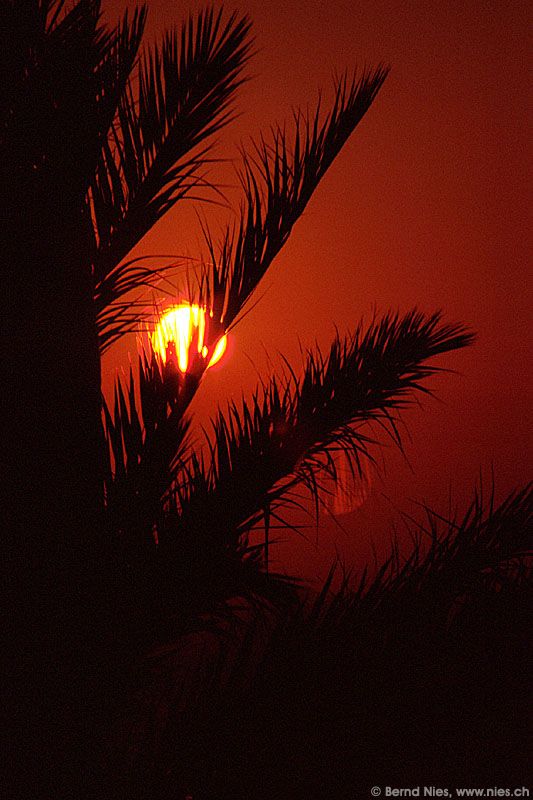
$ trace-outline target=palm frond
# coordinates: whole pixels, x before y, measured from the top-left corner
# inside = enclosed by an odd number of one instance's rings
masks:
[[[122,95],[109,139],[103,143],[100,160],[91,188],[89,202],[95,227],[96,249],[94,268],[100,298],[110,294],[120,296],[117,280],[123,278],[126,268],[119,270],[118,265],[157,220],[177,202],[203,183],[202,173],[210,146],[207,142],[231,117],[230,107],[235,91],[242,82],[241,72],[250,52],[249,34],[250,24],[247,18],[233,15],[224,24],[221,13],[208,9],[186,23],[181,29],[166,34],[161,46],[152,47],[141,57],[137,82],[130,79]]]
[[[160,504],[186,448],[189,423],[185,418],[185,411],[198,384],[187,375],[183,376],[169,367],[163,367],[156,357],[143,354],[139,358],[139,381],[137,386],[132,367],[125,387],[119,378],[115,387],[113,409],[102,399],[107,458],[105,468],[106,511],[110,533],[124,544],[127,552],[140,554],[154,546],[153,528],[160,514]]]
[[[527,601],[531,593],[531,570],[507,568],[509,561],[522,562],[526,547],[531,555],[532,487],[524,487],[497,506],[477,495],[463,516],[447,520],[428,510],[428,524],[414,524],[413,536],[423,535],[402,565],[395,550],[371,579],[346,574],[339,588],[332,590],[334,567],[314,601],[303,597],[276,615],[252,614],[237,646],[221,639],[218,653],[202,660],[203,678],[168,700],[171,711],[152,746],[147,770],[158,787],[157,797],[165,797],[179,779],[190,793],[211,797],[249,796],[254,797],[350,797],[366,792],[378,772],[382,779],[399,782],[409,769],[429,774],[431,781],[480,777],[480,782],[513,774],[513,766],[528,764],[528,754],[518,748],[527,714],[521,693],[527,685],[529,658],[523,642],[529,627]],[[485,730],[490,729],[502,747],[486,749]]]
[[[425,362],[432,357],[468,345],[473,337],[463,326],[443,323],[440,314],[426,316],[415,310],[402,317],[392,313],[372,324],[365,333],[360,327],[350,339],[335,338],[327,358],[318,351],[309,353],[302,378],[298,380],[291,376],[282,384],[274,378],[240,408],[233,402],[227,415],[220,413],[214,422],[211,462],[207,468],[202,458],[192,460],[187,471],[178,477],[173,489],[176,510],[166,521],[167,528],[160,531],[160,544],[169,548],[200,535],[213,541],[219,547],[234,543],[269,511],[290,502],[290,491],[301,481],[314,493],[318,494],[324,470],[335,479],[335,461],[330,455],[336,448],[348,452],[357,471],[362,456],[369,457],[370,438],[360,430],[360,425],[375,422],[390,426],[392,415],[409,403],[413,392],[428,390],[421,383],[440,369]]]
[[[349,82],[346,75],[338,81],[332,108],[322,121],[320,106],[313,119],[306,118],[300,113],[296,113],[294,139],[290,139],[282,128],[275,128],[271,144],[262,137],[251,156],[243,152],[243,168],[240,176],[245,196],[245,202],[237,230],[229,226],[219,248],[205,229],[210,259],[197,278],[202,296],[201,302],[214,311],[211,326],[215,341],[230,328],[272,262],[287,240],[293,226],[302,213],[323,176],[373,101],[387,74],[387,68],[380,67]],[[113,267],[110,260],[97,286],[97,302],[103,346],[109,341],[108,307],[123,296],[122,282],[125,277],[129,288],[137,279],[127,264]],[[134,194],[138,191],[139,175],[130,169],[132,186],[125,191],[119,162],[110,161],[102,170],[103,179],[113,175],[115,185],[102,186],[99,204],[107,196],[109,213],[120,221],[126,213],[127,193]],[[173,203],[196,187],[197,163],[194,158],[177,167],[175,187],[156,196],[153,206],[154,222],[165,209],[164,202]],[[129,328],[121,323],[114,326],[113,337],[120,335]],[[108,239],[113,233],[113,219],[106,211]],[[135,141],[132,134],[130,150],[142,166],[143,160],[134,148]],[[113,151],[108,147],[108,157],[117,160],[117,146]],[[144,148],[143,139],[139,137],[137,145]],[[205,163],[205,152],[197,157]]]
[[[533,556],[532,522],[533,518],[533,487],[529,485],[507,497],[498,507],[492,500],[486,505],[481,494],[475,493],[473,500],[460,518],[447,519],[426,506],[427,523],[411,521],[413,549],[403,561],[396,547],[371,581],[364,574],[356,588],[350,587],[348,581],[320,617],[320,623],[326,627],[335,619],[335,625],[344,624],[354,631],[371,627],[370,619],[374,616],[373,635],[378,636],[385,626],[392,631],[397,623],[405,631],[408,625],[420,629],[420,611],[424,611],[424,623],[429,628],[445,630],[470,602],[477,602],[485,592],[500,591],[507,585],[520,579],[523,563]]]
[[[160,289],[161,284],[174,275],[178,265],[175,261],[155,268],[151,263],[152,259],[135,258],[127,261],[111,272],[107,279],[98,283],[94,296],[96,315],[96,324],[101,354],[105,353],[110,346],[123,336],[130,333],[140,334],[149,330],[154,316],[154,293]],[[146,296],[149,291],[153,294],[150,301]]]
[[[421,382],[439,370],[425,363],[429,358],[469,344],[472,337],[461,325],[444,325],[439,314],[427,317],[415,310],[401,318],[391,313],[345,340],[335,339],[326,358],[318,351],[309,353],[302,378],[292,374],[281,383],[274,378],[240,408],[232,403],[228,415],[220,414],[213,423],[214,435],[209,454],[185,456],[188,426],[185,415],[199,382],[199,376],[162,366],[155,355],[140,360],[140,384],[138,392],[131,372],[127,390],[117,383],[113,413],[104,405],[106,435],[110,454],[106,482],[108,518],[112,529],[145,567],[149,552],[156,559],[160,600],[168,610],[188,596],[193,608],[207,604],[206,587],[220,600],[228,592],[242,592],[248,596],[282,596],[289,586],[283,576],[263,575],[270,524],[283,521],[280,507],[300,503],[294,489],[302,482],[317,500],[325,474],[336,479],[335,450],[348,452],[354,471],[361,470],[361,458],[373,458],[369,449],[373,441],[359,426],[373,421],[394,428],[393,414],[405,406],[414,391],[425,390]],[[251,544],[250,531],[262,521],[265,525],[265,545]],[[194,589],[183,592],[195,574]]]
[[[127,385],[117,379],[113,409],[103,400],[104,432],[107,456],[105,468],[106,518],[112,549],[127,572],[127,597],[122,600],[131,610],[129,620],[137,634],[156,620],[161,641],[171,639],[191,626],[205,628],[205,614],[234,618],[234,611],[228,604],[240,597],[255,605],[272,604],[281,607],[294,600],[298,580],[270,571],[267,575],[262,569],[262,548],[248,543],[245,534],[236,542],[206,538],[199,527],[194,536],[181,538],[180,546],[169,552],[162,534],[169,529],[162,520],[173,516],[175,499],[168,491],[175,480],[195,481],[195,475],[202,473],[201,460],[193,453],[188,459],[190,420],[184,415],[199,383],[194,377],[165,366],[153,355],[140,357],[138,387],[131,369]]]
[[[209,269],[208,304],[214,311],[214,317],[228,331],[268,268],[287,240],[294,225],[303,212],[320,181],[374,100],[388,73],[388,68],[381,66],[364,72],[359,79],[353,78],[350,82],[346,74],[337,82],[333,106],[322,121],[320,105],[312,119],[299,113],[295,114],[295,129],[292,137],[281,127],[274,128],[270,142],[262,137],[250,155],[243,152],[242,184],[245,194],[245,202],[237,228],[229,226],[219,246],[206,230],[206,236],[212,265]]]

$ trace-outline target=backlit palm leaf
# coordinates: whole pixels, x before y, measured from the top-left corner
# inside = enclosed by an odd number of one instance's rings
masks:
[[[413,392],[427,391],[422,382],[440,369],[425,362],[432,357],[468,345],[473,337],[463,326],[443,324],[439,313],[428,317],[415,310],[402,317],[390,314],[372,324],[365,333],[361,328],[350,339],[334,341],[326,359],[318,352],[308,354],[303,377],[298,380],[292,377],[282,385],[275,378],[240,408],[232,403],[227,416],[221,413],[213,424],[214,436],[209,467],[196,458],[174,486],[176,511],[167,518],[168,530],[160,532],[160,541],[171,548],[197,536],[217,542],[236,542],[265,512],[290,499],[290,490],[301,481],[316,495],[325,470],[335,478],[334,461],[327,455],[337,448],[348,452],[357,471],[361,455],[368,455],[369,437],[358,429],[361,424],[375,422],[392,427],[392,436],[397,437],[392,415],[410,402]]]
[[[531,573],[522,564],[527,547],[531,555],[532,490],[528,486],[497,505],[477,495],[465,513],[454,519],[443,519],[429,509],[427,525],[413,524],[414,552],[402,563],[395,550],[373,577],[349,575],[333,590],[334,567],[315,598],[303,597],[276,615],[252,614],[233,647],[223,640],[217,650],[200,651],[194,663],[203,680],[157,683],[171,711],[156,741],[146,724],[141,761],[149,738],[153,747],[145,761],[150,775],[155,766],[160,782],[159,797],[166,797],[180,777],[190,792],[208,797],[303,798],[322,796],[330,798],[364,796],[378,772],[400,782],[407,767],[423,770],[431,763],[431,775],[465,781],[475,772],[483,780],[509,770],[508,736],[518,727],[515,745],[523,738],[528,709],[520,692],[527,689],[529,668],[527,601],[531,593]],[[529,752],[513,749],[511,763],[528,764]],[[486,749],[487,726],[501,743],[501,749]]]
[[[154,355],[139,357],[139,379],[138,386],[131,368],[126,388],[119,379],[115,385],[114,407],[112,411],[103,398],[104,425],[106,448],[105,491],[108,524],[112,533],[123,541],[127,548],[142,552],[153,545],[152,531],[160,512],[160,500],[166,492],[177,462],[181,462],[187,442],[189,423],[183,415],[198,384],[172,369],[162,367]]]
[[[249,33],[250,24],[247,18],[234,15],[224,24],[221,13],[210,9],[189,20],[181,29],[166,34],[161,46],[151,48],[141,57],[137,79],[130,79],[121,97],[109,137],[103,144],[100,159],[91,187],[89,202],[95,229],[95,246],[94,269],[97,282],[97,309],[99,313],[123,295],[120,280],[134,277],[129,266],[119,264],[147,231],[179,200],[190,195],[193,189],[205,186],[204,175],[211,137],[231,119],[231,104],[236,90],[243,80],[241,73],[250,53]]]
[[[287,240],[294,225],[303,212],[320,181],[370,106],[386,77],[388,69],[381,67],[373,71],[368,71],[350,83],[346,75],[338,82],[331,111],[322,120],[320,106],[312,118],[306,118],[300,113],[296,114],[294,133],[292,137],[279,127],[274,130],[272,142],[261,139],[252,155],[243,154],[243,168],[241,176],[245,199],[237,229],[228,227],[221,244],[217,245],[206,230],[210,262],[199,277],[203,302],[214,312],[212,328],[216,340],[231,327],[252,293]],[[124,270],[120,266],[98,286],[98,307],[102,309],[123,293],[115,285]],[[188,175],[181,186],[184,197],[192,185]],[[107,324],[101,324],[104,345],[109,334]],[[187,166],[194,172],[196,165],[187,161]],[[128,331],[127,325],[119,327],[120,331]]]
[[[292,136],[280,127],[274,129],[271,142],[261,138],[253,155],[243,154],[244,162],[241,177],[246,199],[237,228],[228,227],[220,247],[207,235],[212,266],[208,271],[208,306],[214,310],[214,315],[227,331],[235,320],[268,268],[287,240],[294,225],[303,212],[320,181],[372,103],[387,75],[389,69],[380,67],[374,70],[365,71],[360,78],[350,81],[346,75],[337,83],[332,110],[321,120],[320,105],[312,119],[297,112],[295,119],[295,130]]]

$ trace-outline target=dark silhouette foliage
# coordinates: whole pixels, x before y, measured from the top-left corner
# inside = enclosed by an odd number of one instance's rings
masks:
[[[342,797],[368,778],[382,737],[395,764],[415,764],[386,727],[387,709],[418,732],[411,752],[432,753],[419,705],[431,687],[454,706],[465,696],[471,717],[494,675],[470,694],[472,660],[487,653],[518,652],[520,613],[507,631],[504,624],[526,582],[524,535],[531,496],[523,492],[485,515],[479,503],[442,537],[431,522],[432,543],[427,552],[419,541],[403,566],[394,558],[372,580],[348,581],[330,598],[330,579],[310,607],[302,601],[297,580],[269,570],[270,530],[282,523],[304,486],[318,509],[325,482],[338,479],[335,453],[344,452],[355,475],[382,434],[401,444],[396,417],[439,369],[431,360],[473,342],[469,329],[418,310],[385,315],[332,342],[328,353],[309,349],[300,372],[287,363],[285,374],[267,379],[250,398],[218,412],[200,450],[192,442],[193,401],[210,359],[192,353],[185,375],[148,349],[108,403],[101,397],[101,354],[151,318],[138,306],[138,295],[172,273],[171,263],[156,270],[131,254],[136,244],[178,201],[220,198],[205,169],[217,161],[212,137],[231,121],[252,48],[249,19],[207,9],[163,37],[162,43],[142,48],[146,9],[126,13],[114,27],[104,24],[100,0],[0,0],[0,152],[2,337],[3,509],[5,513],[2,576],[9,616],[5,646],[8,668],[4,688],[12,734],[13,797],[77,798],[196,797]],[[210,310],[207,356],[249,308],[250,300],[326,173],[376,97],[389,71],[380,66],[337,78],[329,110],[295,114],[292,127],[275,127],[241,155],[242,206],[217,240],[205,225],[206,258],[188,285],[189,301]],[[117,724],[133,701],[146,654],[180,649],[187,636],[215,636],[220,656],[202,671],[189,664],[182,676],[183,693],[166,707],[166,724],[158,724],[157,746],[144,729],[137,758],[131,741],[121,748]],[[496,621],[491,637],[482,625],[482,611]],[[450,721],[461,754],[468,746]],[[439,679],[439,663],[446,664],[446,680]]]
[[[345,574],[338,589],[331,591],[335,566],[319,595],[303,598],[281,612],[252,614],[235,627],[233,643],[203,648],[192,659],[185,643],[176,651],[159,654],[158,669],[149,659],[144,668],[151,672],[152,692],[140,707],[134,744],[143,743],[124,760],[139,797],[257,798],[327,798],[333,800],[365,796],[372,786],[523,786],[528,771],[529,687],[531,600],[532,491],[530,487],[509,497],[498,507],[477,495],[462,518],[446,521],[428,510],[427,524],[412,529],[414,549],[403,559],[396,549],[373,576]],[[197,682],[178,678],[183,663],[196,663]]]

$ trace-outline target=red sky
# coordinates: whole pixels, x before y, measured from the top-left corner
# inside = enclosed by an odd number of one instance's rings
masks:
[[[530,478],[532,449],[529,310],[533,306],[529,276],[528,191],[532,176],[528,175],[527,74],[529,4],[515,1],[417,2],[386,0],[289,2],[249,0],[224,6],[249,14],[254,22],[257,53],[248,69],[253,79],[241,90],[236,107],[242,116],[221,136],[219,154],[238,161],[237,146],[275,121],[290,120],[293,106],[314,107],[319,87],[327,94],[334,71],[385,61],[393,68],[375,103],[327,175],[288,243],[265,279],[265,296],[234,332],[232,353],[223,368],[209,372],[199,398],[201,408],[212,408],[237,387],[251,388],[258,377],[249,359],[264,376],[269,370],[264,349],[273,357],[280,350],[298,366],[299,344],[328,343],[336,325],[341,332],[354,327],[362,315],[369,319],[373,309],[442,308],[448,319],[468,322],[478,333],[478,344],[441,362],[460,373],[441,377],[431,384],[442,402],[427,400],[403,415],[412,440],[405,443],[410,465],[389,447],[381,453],[386,472],[374,481],[373,493],[364,507],[345,522],[348,534],[326,527],[318,556],[313,541],[283,550],[286,563],[304,563],[309,571],[326,564],[337,546],[349,561],[372,550],[372,542],[383,542],[382,530],[399,517],[395,507],[419,515],[411,500],[423,500],[446,513],[449,493],[461,508],[482,473],[488,486],[493,465],[498,496]],[[192,206],[177,208],[144,239],[136,254],[163,252],[200,255],[201,232]],[[204,4],[150,0],[150,37]],[[127,340],[106,358],[107,385],[114,366],[125,363],[135,343]],[[225,211],[206,206],[207,220],[215,227],[229,216]],[[106,5],[112,14],[134,3],[113,1]],[[226,166],[216,174],[226,181],[232,174]]]

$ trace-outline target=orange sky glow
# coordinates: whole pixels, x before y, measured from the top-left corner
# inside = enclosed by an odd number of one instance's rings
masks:
[[[375,310],[420,308],[428,313],[442,307],[447,320],[464,321],[478,333],[476,345],[442,359],[440,365],[456,372],[439,376],[429,384],[438,399],[425,398],[403,414],[404,456],[388,441],[374,451],[378,464],[364,503],[338,526],[330,520],[325,522],[317,550],[315,531],[278,549],[284,564],[314,573],[326,570],[337,551],[351,563],[371,556],[375,547],[388,546],[391,527],[401,511],[421,517],[416,501],[424,501],[444,514],[464,506],[481,474],[488,491],[493,469],[498,498],[530,478],[532,464],[530,311],[532,307],[528,205],[531,180],[526,168],[529,140],[526,116],[529,4],[515,0],[460,3],[332,0],[300,2],[245,0],[225,4],[226,10],[248,13],[254,22],[256,52],[235,106],[239,117],[219,135],[216,153],[228,161],[213,165],[209,177],[224,186],[229,207],[181,203],[147,235],[132,255],[145,256],[161,253],[197,258],[206,253],[197,211],[216,232],[238,206],[240,196],[234,168],[239,162],[238,148],[275,122],[291,121],[294,107],[314,108],[321,88],[326,109],[334,73],[384,61],[393,68],[374,104],[334,164],[257,293],[258,302],[232,332],[232,353],[221,369],[208,371],[196,402],[200,419],[208,418],[226,398],[237,398],[281,366],[280,352],[298,369],[302,346],[328,345],[338,327],[340,333],[353,329],[361,318],[370,320]],[[148,39],[205,4],[149,0]],[[134,335],[115,346],[104,359],[104,387],[108,392],[115,374],[136,351]],[[133,2],[104,2],[111,19]],[[168,306],[181,302],[178,274],[175,293],[166,295]]]

